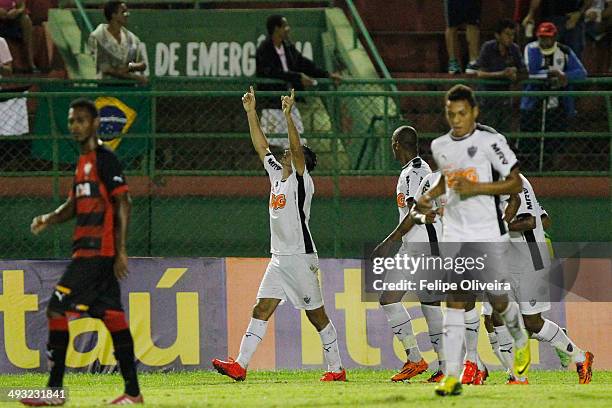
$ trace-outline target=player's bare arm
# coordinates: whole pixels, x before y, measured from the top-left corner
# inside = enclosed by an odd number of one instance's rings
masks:
[[[455,182],[453,189],[459,194],[464,197],[468,197],[478,195],[492,195],[515,194],[520,193],[522,186],[522,182],[519,175],[520,173],[518,166],[515,166],[505,180],[490,182],[474,182],[462,177],[458,177]]]
[[[373,260],[373,258],[385,257],[388,255],[393,243],[401,241],[403,236],[411,230],[415,223],[410,214],[407,214],[391,233],[375,248],[371,256]]]
[[[419,198],[416,204],[416,210],[423,214],[428,214],[431,210],[433,206],[433,200],[446,192],[446,183],[444,174],[441,174],[437,184],[434,186],[426,193]]]
[[[115,276],[119,279],[127,278],[128,270],[128,259],[126,247],[129,219],[130,219],[131,203],[131,199],[129,193],[125,192],[114,197],[113,207],[115,216],[115,243],[116,253],[114,267]]]
[[[552,225],[552,220],[548,215],[544,214],[541,217],[542,225],[544,230],[548,230]]]
[[[519,208],[521,203],[520,196],[517,194],[511,194],[507,202],[508,203],[504,214],[504,220],[509,224],[515,216]]]
[[[261,127],[256,111],[256,106],[255,91],[251,85],[249,91],[243,95],[242,100],[243,106],[247,114],[251,139],[254,148],[262,162],[267,154],[270,153],[268,141]]]
[[[536,220],[534,216],[526,214],[522,214],[517,217],[517,219],[509,223],[508,226],[510,231],[526,231],[535,229],[536,225]]]
[[[290,96],[285,96],[281,97],[283,113],[287,121],[288,129],[289,147],[290,147],[292,163],[296,170],[297,174],[303,175],[305,167],[305,159],[300,140],[299,134],[293,120],[291,113],[295,100],[294,89],[292,88]]]
[[[62,223],[72,219],[75,215],[76,206],[74,198],[70,197],[64,203],[53,212],[37,216],[32,220],[31,231],[34,235],[37,235],[48,227],[49,225]]]

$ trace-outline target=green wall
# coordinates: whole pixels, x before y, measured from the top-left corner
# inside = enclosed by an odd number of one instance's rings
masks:
[[[266,196],[247,199],[223,198],[210,199],[199,197],[151,199],[152,211],[148,211],[149,200],[145,198],[135,198],[130,230],[129,253],[133,256],[244,256],[248,257],[267,256],[269,247],[269,227]],[[314,198],[311,216],[311,230],[321,257],[334,257],[345,258],[361,256],[363,243],[382,240],[394,227],[397,220],[397,212],[392,199],[382,200],[378,198],[342,200],[339,223],[333,198]],[[28,232],[32,216],[54,209],[53,203],[46,199],[35,200],[3,198],[0,202],[0,212],[14,215],[6,220],[0,238],[0,258],[55,258],[54,238],[59,245],[59,258],[69,257],[71,225],[58,226],[36,238]],[[609,199],[577,198],[543,198],[542,202],[551,215],[554,221],[551,233],[555,241],[610,241],[610,203]],[[154,229],[149,229],[149,219],[153,221]]]

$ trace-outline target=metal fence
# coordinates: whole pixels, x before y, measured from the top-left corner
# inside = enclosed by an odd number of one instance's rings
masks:
[[[146,87],[135,87],[132,83],[84,81],[76,82],[36,81],[27,93],[3,93],[4,101],[0,103],[0,203],[0,224],[5,232],[0,239],[0,258],[55,258],[69,256],[69,225],[59,227],[39,239],[27,234],[32,216],[52,210],[64,200],[78,152],[65,127],[68,102],[79,96],[90,97],[103,107],[102,138],[117,147],[117,153],[127,170],[135,202],[129,243],[131,255],[154,256],[265,256],[268,250],[267,178],[251,146],[246,120],[240,98],[254,78],[156,78]],[[393,161],[388,138],[398,124],[412,123],[422,135],[421,154],[431,163],[428,141],[448,131],[443,112],[443,94],[454,81],[440,80],[346,80],[338,85],[323,80],[318,90],[299,93],[298,107],[303,128],[302,136],[318,155],[317,192],[311,228],[320,234],[314,237],[323,255],[342,256],[355,253],[357,243],[363,242],[380,225],[380,218],[364,217],[363,210],[386,212],[385,219],[395,219],[371,185],[398,174],[399,165]],[[592,80],[576,83],[572,92],[478,91],[483,121],[504,133],[517,153],[526,174],[549,176],[609,176],[612,166],[610,147],[612,135],[612,81]],[[267,128],[277,153],[286,139],[278,113],[280,92],[257,92],[262,124]],[[556,105],[568,96],[575,101],[576,115],[567,114]],[[526,96],[536,98],[531,112],[520,111],[520,98]],[[481,82],[472,84],[479,89],[491,83]]]

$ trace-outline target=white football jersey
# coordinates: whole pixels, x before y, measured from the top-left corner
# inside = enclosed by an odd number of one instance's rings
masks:
[[[441,174],[438,170],[427,175],[422,181],[414,198],[416,202],[417,200],[434,186],[436,185],[439,180]],[[418,225],[426,228],[429,242],[437,242],[441,240],[442,236],[442,221],[441,217],[437,216],[433,224]],[[434,200],[433,210],[443,207],[446,199],[445,195],[441,195]]]
[[[414,158],[403,167],[398,180],[396,190],[396,198],[399,214],[399,222],[401,222],[410,211],[414,200],[419,190],[419,186],[426,176],[432,173],[429,165],[418,156]],[[414,225],[409,232],[402,237],[403,242],[430,242],[424,225]]]
[[[457,177],[463,177],[475,182],[493,182],[507,177],[517,162],[516,156],[509,146],[504,136],[489,127],[478,124],[472,133],[460,138],[454,137],[451,132],[434,140],[431,145],[433,156],[439,168],[445,176],[447,201],[445,207],[443,219],[443,241],[460,242],[481,241],[506,239],[507,226],[503,220],[500,196],[480,195],[463,198],[452,189]]]
[[[540,270],[550,265],[550,257],[545,237],[541,219],[543,209],[538,201],[532,186],[528,180],[522,174],[520,175],[523,185],[522,191],[519,195],[521,203],[514,219],[518,219],[525,215],[532,216],[535,218],[535,228],[532,230],[522,231],[510,231],[510,238],[513,244],[522,251],[524,256],[529,258],[535,270]]]
[[[271,187],[269,206],[271,241],[271,253],[278,255],[288,255],[310,253],[316,253],[316,248],[309,229],[309,223],[311,203],[314,192],[314,183],[306,168],[300,177],[294,169],[291,175],[286,179],[282,180],[282,166],[270,152],[264,159],[264,167],[270,177]]]

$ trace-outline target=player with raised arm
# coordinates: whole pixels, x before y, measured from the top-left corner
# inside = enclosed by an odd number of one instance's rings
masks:
[[[418,134],[412,126],[400,126],[392,133],[391,144],[394,158],[402,164],[402,169],[397,183],[396,198],[399,214],[399,225],[374,251],[374,257],[384,257],[392,244],[401,241],[402,245],[398,253],[410,256],[431,255],[430,242],[434,245],[433,255],[438,255],[437,241],[441,231],[440,221],[434,223],[435,215],[433,211],[428,214],[429,224],[415,225],[409,214],[414,204],[421,182],[432,173],[430,167],[418,154]],[[406,291],[383,291],[380,295],[379,301],[395,336],[402,344],[407,354],[407,360],[401,371],[390,379],[395,382],[408,380],[426,371],[429,365],[422,357],[413,330],[410,315],[402,303]],[[440,296],[423,293],[419,293],[421,308],[427,322],[432,346],[438,356],[438,370],[429,378],[428,382],[439,382],[442,377],[442,366],[441,343],[443,315],[440,304]],[[395,270],[387,272],[385,279],[389,282],[398,282],[412,277]],[[429,243],[426,249],[421,243]]]
[[[126,249],[127,233],[131,204],[128,188],[121,165],[113,152],[104,146],[97,136],[100,121],[95,104],[87,99],[78,99],[71,103],[68,115],[68,128],[81,148],[72,189],[66,202],[52,212],[34,217],[30,229],[36,236],[51,225],[62,223],[77,217],[73,238],[73,249],[72,260],[56,286],[48,304],[47,313],[49,332],[47,352],[51,367],[48,387],[63,387],[66,354],[69,342],[68,317],[84,314],[100,319],[110,332],[115,353],[125,385],[125,393],[114,400],[110,404],[128,404],[143,403],[137,377],[133,342],[121,303],[119,280],[128,276],[128,258]],[[30,398],[20,400],[23,404],[31,406],[62,405],[65,401],[60,399]]]
[[[542,317],[543,312],[550,310],[549,272],[551,261],[549,252],[544,234],[543,219],[550,223],[550,218],[538,201],[533,188],[529,181],[521,174],[523,188],[520,194],[520,205],[509,223],[510,237],[511,241],[509,263],[510,268],[517,285],[516,295],[525,326],[531,336],[541,342],[548,342],[560,352],[568,354],[576,364],[577,373],[579,378],[579,384],[586,384],[590,383],[592,375],[593,354],[578,347],[557,324],[550,320]],[[487,319],[492,319],[490,307],[488,313],[484,313]]]
[[[487,255],[485,276],[500,278],[500,282],[507,282],[505,267],[509,239],[506,226],[501,216],[500,195],[517,193],[521,191],[518,163],[504,136],[491,129],[476,122],[479,111],[472,89],[464,85],[456,85],[447,92],[445,99],[446,117],[451,129],[447,134],[434,140],[431,146],[433,156],[442,174],[438,183],[418,200],[417,208],[422,214],[430,211],[436,197],[446,193],[446,201],[443,218],[443,242],[457,243],[461,251],[469,251],[480,256]],[[457,291],[447,294],[447,306],[444,322],[444,334],[443,345],[446,364],[444,380],[436,387],[436,395],[456,395],[461,393],[461,384],[458,378],[461,367],[461,352],[465,337],[464,309],[470,298],[465,292]],[[521,326],[518,305],[509,301],[505,290],[490,290],[486,293],[495,310],[499,312],[513,337],[515,344],[515,372],[525,379],[530,361],[528,338]],[[457,279],[458,274],[451,272],[453,279]]]
[[[319,333],[328,369],[320,381],[346,381],[346,373],[342,366],[338,346],[336,330],[325,311],[318,277],[319,265],[316,248],[309,229],[310,208],[314,190],[314,184],[310,174],[316,166],[316,156],[310,148],[303,146],[290,113],[295,100],[293,89],[290,96],[282,96],[282,109],[288,124],[289,149],[285,151],[280,161],[276,160],[270,151],[268,141],[261,128],[256,111],[255,95],[252,87],[241,99],[247,115],[252,143],[268,174],[271,185],[269,208],[272,258],[260,285],[250,323],[240,345],[240,351],[236,360],[223,361],[215,358],[211,363],[219,372],[237,381],[242,381],[246,378],[248,363],[265,334],[269,319],[281,301],[289,300],[296,308],[304,310],[309,320]]]

